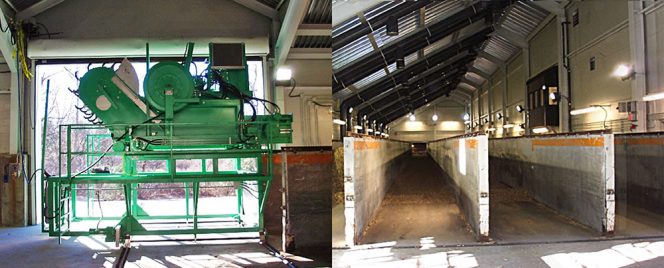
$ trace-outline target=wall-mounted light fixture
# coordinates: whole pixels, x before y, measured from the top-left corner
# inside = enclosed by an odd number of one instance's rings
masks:
[[[276,78],[274,78],[278,81],[288,81],[292,79],[292,70],[289,68],[285,67],[281,67],[277,70],[276,74]]]
[[[437,114],[434,114],[432,117],[432,121],[436,122],[438,119],[439,119]]]
[[[546,127],[537,127],[533,129],[532,128],[532,132],[536,134],[543,134],[549,132],[549,129]]]
[[[333,123],[339,125],[346,125],[346,122],[344,120],[338,119],[333,119]]]
[[[348,113],[351,114],[353,111],[353,107],[351,107],[348,109]]]
[[[619,78],[623,81],[629,80],[635,76],[635,72],[632,66],[631,66],[627,64],[621,64],[616,67],[616,68],[613,73],[614,76]]]
[[[463,116],[463,120],[465,121],[469,121],[470,119],[470,115],[467,113],[466,112]]]
[[[664,99],[664,92],[662,92],[660,93],[650,94],[643,97],[643,101],[652,101]]]
[[[578,115],[590,113],[602,110],[602,106],[596,106],[594,105],[586,108],[576,109],[570,111],[570,115]]]
[[[293,82],[292,75],[292,70],[286,67],[282,67],[277,70],[275,77],[275,85],[285,87],[292,86]]]
[[[521,105],[517,105],[515,108],[517,112],[522,113],[524,111],[524,107]]]

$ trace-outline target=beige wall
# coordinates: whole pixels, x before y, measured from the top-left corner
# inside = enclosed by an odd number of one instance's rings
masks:
[[[9,153],[9,148],[10,140],[9,136],[10,130],[9,131],[10,119],[10,94],[0,93],[0,154]]]
[[[442,101],[441,103],[427,107],[416,112],[416,121],[411,121],[404,117],[395,122],[390,128],[390,138],[399,140],[417,142],[424,142],[460,135],[464,133],[463,115],[465,112],[465,108],[457,103],[449,101]],[[432,121],[433,114],[438,114],[438,119],[436,122]]]
[[[515,107],[518,105],[523,105],[523,97],[525,93],[525,86],[526,80],[523,66],[524,60],[520,52],[514,56],[505,64],[507,77],[504,76],[505,71],[502,67],[498,68],[495,73],[491,76],[491,80],[483,84],[483,91],[479,102],[477,98],[477,91],[474,97],[471,108],[474,116],[474,122],[480,122],[480,126],[472,131],[477,131],[486,132],[491,126],[483,123],[483,119],[489,115],[488,98],[490,93],[493,105],[491,108],[495,131],[490,133],[491,137],[513,136],[522,134],[523,130],[519,126],[523,121],[523,114],[517,112]],[[516,127],[509,129],[503,129],[502,119],[498,121],[498,112],[507,117],[506,121],[516,125]],[[507,88],[505,103],[506,109],[503,114],[503,90]],[[481,113],[479,113],[478,103],[482,102]]]
[[[573,27],[570,25],[569,33],[570,37],[570,51],[573,52],[585,46],[592,41],[606,32],[628,19],[628,1],[622,0],[604,0],[602,1],[575,1],[566,8],[568,16],[568,21],[572,22],[572,15],[573,11],[578,9],[579,17],[579,24]]]
[[[553,19],[536,35],[529,41],[530,57],[530,69],[531,77],[535,76],[545,70],[558,63],[559,49],[557,30],[557,20]]]
[[[296,82],[296,87],[292,95],[295,96],[300,95],[300,97],[289,97],[289,92],[292,87],[283,87],[278,90],[277,101],[285,112],[293,114],[293,141],[292,146],[330,146],[332,141],[333,131],[332,114],[330,107],[325,107],[314,104],[314,101],[320,104],[327,105],[332,105],[331,88],[331,79],[332,75],[331,60],[287,60],[285,66],[291,69],[293,73],[293,78]]]
[[[627,113],[618,113],[616,109],[619,101],[631,100],[632,90],[632,81],[624,81],[611,75],[618,65],[623,63],[630,64],[630,40],[628,24],[628,1],[587,1],[583,2],[575,2],[567,7],[568,18],[571,22],[573,12],[578,9],[579,19],[579,24],[575,26],[570,25],[569,31],[570,37],[570,79],[571,83],[570,92],[572,103],[572,110],[586,108],[592,105],[611,105],[604,110],[581,115],[572,116],[572,131],[579,131],[603,129],[605,124],[616,132],[627,132],[630,123],[626,121]],[[594,71],[589,70],[591,57],[595,59],[596,67]]]
[[[648,94],[664,92],[664,5],[660,5],[660,7],[651,12],[645,14],[646,32],[646,50],[647,92]],[[664,100],[650,102],[648,106],[649,116],[648,131],[664,131]]]
[[[619,101],[631,100],[634,80],[623,81],[612,75],[618,64],[631,64],[630,39],[628,20],[628,1],[607,0],[607,1],[576,1],[566,7],[569,22],[573,11],[579,10],[579,24],[575,26],[570,25],[570,74],[572,109],[587,107],[591,105],[604,104],[609,105],[606,115],[602,110],[584,115],[572,116],[572,131],[580,131],[602,129],[605,123],[616,132],[630,131],[626,113],[619,113],[616,109]],[[524,122],[524,115],[515,110],[516,105],[523,105],[527,78],[524,59],[520,52],[506,63],[507,78],[501,66],[493,75],[491,80],[482,87],[490,88],[493,106],[492,110],[497,129],[493,136],[498,137],[503,136],[501,123],[496,116],[498,112],[502,113],[503,97],[503,89],[507,88],[505,104],[507,117],[510,122],[518,125]],[[664,91],[664,64],[664,8],[660,8],[646,14],[646,29],[648,72],[648,93]],[[540,28],[529,41],[529,58],[530,78],[548,68],[557,64],[559,53],[558,20],[554,18]],[[649,103],[649,131],[664,130],[664,100]],[[483,92],[474,94],[471,107],[475,122],[488,115],[487,95]],[[504,135],[523,135],[523,129],[516,127]],[[595,71],[590,71],[589,62],[591,57],[595,57],[596,67]],[[473,131],[486,131],[488,125],[483,125]]]
[[[629,33],[626,27],[612,34],[603,41],[570,57],[571,73],[571,87],[572,109],[588,108],[592,105],[611,105],[606,108],[606,113],[600,111],[582,115],[572,116],[572,130],[577,131],[600,129],[604,127],[605,116],[607,126],[618,132],[627,131],[625,123],[627,113],[619,113],[616,109],[619,101],[631,100],[632,85],[630,81],[624,81],[612,75],[615,69],[620,63],[630,63],[630,54]],[[596,69],[592,72],[589,67],[589,60],[594,56],[596,63]]]

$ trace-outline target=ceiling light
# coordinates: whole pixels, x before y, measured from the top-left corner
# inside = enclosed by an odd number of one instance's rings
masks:
[[[358,125],[355,125],[353,128],[357,130],[363,129],[362,128],[362,126]]]
[[[547,90],[547,86],[546,85],[542,85],[542,90]]]
[[[518,105],[515,107],[517,111],[518,112],[520,113],[524,111],[524,107],[522,105]]]
[[[546,133],[550,130],[546,127],[537,127],[532,130],[532,132],[536,134],[541,134]]]
[[[287,81],[291,80],[292,76],[292,70],[288,68],[282,67],[278,69],[276,73],[276,80],[279,81]]]
[[[470,119],[470,115],[467,113],[466,112],[463,116],[464,121],[469,121]]]
[[[643,101],[652,101],[664,99],[664,92],[660,92],[662,93],[659,93],[647,95],[643,97]]]
[[[350,107],[348,110],[348,112],[349,114],[353,112],[353,107]]]
[[[496,128],[495,127],[491,127],[487,129],[489,132],[492,132],[496,130]]]
[[[413,114],[412,113],[409,117],[410,122],[411,121],[415,121],[416,119],[415,115]]]
[[[503,128],[510,129],[508,128],[512,128],[516,125],[509,123],[506,124],[505,125],[504,123]]]
[[[591,107],[584,108],[580,109],[577,109],[570,111],[570,115],[579,115],[594,112],[602,109],[601,107],[597,106],[593,106]]]
[[[369,129],[371,128],[367,129],[368,134],[369,133],[373,132],[373,129]]]
[[[438,120],[438,115],[436,114],[435,113],[432,117],[432,119],[434,122]]]
[[[339,125],[346,125],[346,122],[344,120],[338,119],[333,119],[333,123]]]

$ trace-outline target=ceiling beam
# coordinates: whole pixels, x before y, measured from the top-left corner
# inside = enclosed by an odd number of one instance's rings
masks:
[[[466,81],[461,81],[458,86],[460,88],[461,88],[474,92],[478,90],[479,88],[476,87],[471,84],[464,82]]]
[[[492,62],[498,65],[503,65],[504,63],[504,61],[490,54],[483,51],[479,51],[478,53],[478,57],[480,57]]]
[[[478,69],[471,64],[469,64],[468,69],[469,72],[474,73],[483,78],[487,80],[491,80],[491,75],[483,71]]]
[[[249,9],[269,18],[274,19],[275,19],[277,15],[277,11],[271,7],[261,3],[261,2],[253,0],[235,0],[233,1]]]
[[[497,35],[502,37],[511,43],[520,48],[528,48],[528,43],[526,39],[515,33],[514,32],[503,27],[497,27],[493,35]]]
[[[568,2],[567,0],[564,0],[560,1],[533,1],[529,2],[532,3],[549,12],[553,14],[558,15],[562,14],[562,7],[564,7]]]
[[[386,24],[390,17],[400,18],[432,2],[429,0],[423,0],[425,1],[405,2],[397,2],[387,3],[382,7],[383,11],[365,22],[367,23],[362,23],[355,26],[334,37],[333,42],[333,49],[338,49],[372,32],[372,29],[377,29]],[[352,15],[356,16],[360,13],[363,17],[366,12],[362,11]],[[338,7],[335,7],[334,18],[337,14]],[[361,1],[353,1],[356,2],[363,2]]]
[[[331,48],[291,48],[288,55],[288,59],[314,60],[325,60],[332,59],[331,52],[332,52]]]
[[[372,74],[387,64],[394,62],[399,51],[404,55],[408,55],[426,47],[432,42],[435,42],[478,21],[484,20],[491,10],[487,7],[491,3],[483,2],[479,2],[469,8],[460,11],[450,16],[433,23],[425,28],[417,29],[406,35],[400,38],[398,42],[392,42],[382,47],[380,51],[374,51],[363,56],[357,59],[335,72],[337,80],[333,85],[333,94],[343,89],[344,85],[351,85],[367,76]],[[333,40],[333,50],[336,45]]]
[[[4,61],[8,64],[6,64],[12,74],[15,74],[17,70],[16,61],[13,56],[15,55],[14,51],[15,47],[10,40],[12,40],[11,31],[5,32],[0,32],[0,52],[4,58]],[[7,27],[8,23],[6,19],[4,12],[0,8],[0,22],[3,27]]]
[[[469,89],[458,87],[457,85],[457,88],[451,92],[455,92],[464,96],[470,101],[471,100],[473,95],[473,91],[467,90]]]
[[[24,20],[35,16],[61,3],[65,1],[63,0],[42,0],[21,11],[16,14],[17,19],[22,20]]]
[[[290,0],[286,12],[275,46],[275,63],[274,68],[276,72],[285,62],[296,36],[297,30],[306,14],[307,9],[312,1],[310,0]]]
[[[471,80],[465,77],[465,75],[463,75],[460,82],[465,83],[477,89],[481,89],[482,88],[482,84],[481,83],[479,84],[474,81]]]
[[[296,35],[301,36],[331,36],[331,24],[302,24],[298,29]]]

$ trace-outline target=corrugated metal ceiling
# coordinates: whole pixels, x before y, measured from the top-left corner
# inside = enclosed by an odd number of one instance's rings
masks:
[[[545,20],[549,13],[530,1],[520,0],[503,10],[494,23],[494,28],[503,28],[491,35],[480,48],[481,51],[505,62],[520,51],[520,46],[509,41],[516,37],[522,42]],[[359,61],[364,56],[374,51],[368,37],[364,35],[333,51],[333,68],[335,72]],[[400,36],[387,36],[385,32],[385,25],[371,30],[379,47],[391,45],[417,29],[418,25],[419,11],[417,10],[398,18]],[[425,9],[425,25],[433,24],[467,7],[477,1],[465,1],[449,0],[447,1],[436,1],[427,5]],[[484,25],[480,22],[463,28],[455,34],[447,36],[431,43],[422,50],[425,57],[448,46],[453,42],[473,33]],[[374,82],[386,76],[385,70],[381,69],[367,76],[348,87],[335,93],[335,97],[347,98],[369,86]],[[491,75],[498,69],[498,65],[482,57],[477,57],[471,64],[483,73]],[[364,12],[365,16],[377,16],[397,7],[404,2],[387,2]],[[355,28],[361,24],[360,20],[356,17],[340,24],[333,29],[333,37]],[[462,75],[471,83],[481,85],[486,81],[484,77],[470,71]],[[419,58],[418,53],[406,54],[406,68]],[[388,69],[391,73],[396,70],[394,63],[388,64]],[[472,88],[472,86],[462,82],[457,87]],[[501,31],[511,32],[511,36],[500,36]]]
[[[526,40],[531,33],[544,21],[549,14],[547,11],[534,4],[529,1],[518,1],[511,6],[504,12],[499,20],[498,25],[506,30],[511,32],[521,39]],[[484,52],[501,60],[506,61],[519,52],[520,48],[516,45],[512,43],[505,37],[498,35],[494,35],[484,44],[483,49]],[[478,57],[472,66],[485,73],[492,74],[500,67],[495,63],[481,57]],[[482,83],[486,80],[482,78]]]

